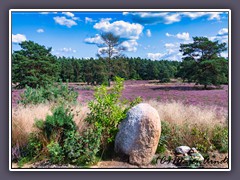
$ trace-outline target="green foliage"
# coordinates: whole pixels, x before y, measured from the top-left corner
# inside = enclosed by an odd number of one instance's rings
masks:
[[[70,89],[68,88],[68,84],[66,84],[60,83],[56,85],[52,84],[47,85],[44,87],[38,87],[35,89],[32,88],[28,86],[27,85],[25,90],[21,95],[20,94],[21,98],[18,103],[25,105],[30,104],[37,104],[41,103],[52,102],[56,103],[63,104],[69,103],[76,102],[77,96],[78,98],[78,93],[73,90],[72,88]]]
[[[168,142],[171,137],[170,132],[171,132],[171,128],[169,123],[165,121],[161,121],[161,134],[158,145],[156,152],[160,154],[164,153],[166,151],[168,144]]]
[[[204,85],[205,89],[210,85],[218,86],[228,82],[228,60],[220,56],[220,53],[227,50],[226,43],[219,43],[218,41],[212,42],[208,38],[204,37],[193,37],[193,43],[185,44],[180,44],[180,50],[183,54],[183,61],[179,69],[178,76],[185,80],[187,79],[190,82],[195,82],[196,84],[200,84]]]
[[[98,154],[100,150],[101,142],[102,129],[98,128],[99,129],[88,128],[83,134],[81,139],[82,147],[83,147],[82,152],[83,152],[81,156],[79,157],[78,162],[79,164],[90,165],[97,163],[100,159]]]
[[[61,68],[60,78],[65,82],[67,81],[72,82],[78,82],[82,81],[87,83],[93,85],[103,84],[108,85],[108,76],[110,76],[112,81],[113,79],[112,77],[118,76],[126,80],[130,79],[139,80],[159,80],[162,82],[168,82],[172,78],[176,76],[180,62],[176,61],[169,61],[165,60],[157,61],[153,61],[145,59],[137,58],[130,58],[121,56],[111,58],[110,65],[107,59],[102,58],[96,59],[91,58],[89,59],[68,58],[64,57],[57,58]],[[107,70],[109,69],[109,64],[111,71]]]
[[[18,166],[21,167],[25,164],[31,161],[35,161],[38,158],[42,151],[43,147],[43,146],[39,138],[37,133],[30,133],[29,137],[28,138],[28,144],[20,149],[20,158],[18,160]]]
[[[89,102],[89,105],[90,113],[88,114],[87,121],[88,122],[93,125],[93,129],[96,130],[102,130],[100,131],[101,137],[101,147],[102,151],[105,151],[108,147],[114,140],[117,132],[118,130],[118,125],[122,120],[126,118],[126,114],[129,109],[130,108],[140,102],[141,100],[142,99],[138,98],[131,102],[121,101],[120,99],[123,88],[123,79],[119,77],[115,77],[115,83],[112,88],[108,90],[106,86],[103,86],[97,87],[94,96],[95,99],[93,101]]]
[[[30,136],[27,146],[21,159],[24,158],[22,164],[26,160],[31,160],[37,159],[41,156],[49,159],[51,163],[58,164],[69,163],[79,165],[90,165],[98,161],[99,159],[97,156],[98,151],[99,151],[101,135],[101,129],[86,129],[81,136],[79,134],[75,123],[73,120],[73,116],[68,108],[64,108],[63,106],[59,106],[54,109],[52,115],[47,115],[45,120],[36,120],[34,125],[38,130]]]
[[[209,85],[213,85],[218,86],[227,82],[228,82],[228,75],[225,69],[228,65],[227,61],[223,58],[217,58],[219,59],[206,60],[199,63],[198,75],[196,77],[196,82],[200,84],[203,84],[205,87]]]
[[[171,82],[170,81],[170,77],[171,77],[169,69],[165,66],[163,66],[159,73],[158,79],[159,79],[161,83]]]
[[[42,127],[42,129],[38,126],[38,128],[42,130],[44,133],[49,141],[61,142],[65,137],[64,136],[66,132],[71,131],[76,131],[77,128],[75,123],[73,120],[73,116],[70,111],[69,109],[65,109],[63,106],[59,106],[54,110],[53,115],[47,115],[46,119]],[[39,123],[40,122],[36,123],[39,124]],[[40,121],[42,120],[37,120]]]
[[[51,48],[47,48],[31,41],[25,41],[19,44],[20,45],[22,49],[18,51],[15,51],[12,55],[12,79],[13,83],[16,83],[18,88],[22,88],[26,86],[26,85],[35,88],[38,86],[45,86],[57,80],[58,79],[59,71],[59,65],[58,65],[56,57],[51,54]]]
[[[224,126],[217,126],[206,128],[196,125],[192,125],[190,126],[186,124],[179,125],[170,123],[165,121],[161,121],[161,127],[162,130],[158,145],[156,152],[156,153],[163,154],[166,150],[167,149],[172,150],[181,145],[186,145],[190,147],[194,147],[199,151],[201,152],[203,156],[206,156],[208,152],[212,151],[216,148],[219,152],[224,153],[228,152],[228,128]]]
[[[212,151],[214,148],[213,144],[210,141],[211,136],[210,136],[211,134],[209,130],[209,129],[206,128],[204,131],[196,126],[197,127],[193,127],[191,130],[192,133],[190,134],[194,137],[192,137],[193,141],[193,147],[194,147],[198,148],[196,149],[203,153],[207,153],[208,151]]]
[[[21,169],[24,165],[24,164],[28,163],[31,159],[28,157],[24,157],[20,158],[18,162],[18,165]]]
[[[213,135],[212,142],[216,148],[219,152],[224,153],[228,152],[228,127],[216,126],[213,132]]]
[[[183,159],[185,163],[185,166],[189,168],[194,168],[192,169],[199,168],[201,165],[202,161],[200,161],[198,155],[199,157],[199,153],[195,153],[195,155],[193,156],[184,156]]]
[[[43,148],[43,147],[38,137],[38,134],[31,133],[29,136],[28,143],[25,150],[23,152],[27,153],[25,154],[23,155],[30,158],[31,158],[31,159],[39,155]]]
[[[50,162],[55,164],[59,164],[63,163],[64,159],[64,156],[62,148],[57,142],[53,142],[53,140],[51,143],[47,145],[48,150],[50,158]]]

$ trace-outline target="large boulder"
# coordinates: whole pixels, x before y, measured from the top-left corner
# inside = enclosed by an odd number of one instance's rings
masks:
[[[160,118],[156,109],[146,103],[140,103],[129,110],[127,114],[127,118],[120,123],[119,127],[119,131],[117,134],[115,141],[115,152],[129,157],[129,163],[137,165],[146,165],[150,163],[156,151],[160,136],[161,132],[161,123]]]

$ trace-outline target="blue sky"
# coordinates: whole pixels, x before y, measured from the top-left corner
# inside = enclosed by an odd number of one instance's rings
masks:
[[[69,12],[12,12],[12,44],[13,50],[20,50],[18,43],[27,40],[31,40],[47,47],[52,47],[52,54],[60,56],[83,58],[96,58],[96,55],[100,49],[97,45],[102,43],[100,34],[106,32],[111,32],[125,39],[122,44],[126,49],[125,55],[129,57],[138,57],[156,60],[161,60],[163,59],[180,61],[182,56],[179,50],[180,43],[191,43],[194,36],[203,36],[207,37],[211,40],[217,40],[228,43],[228,12]],[[227,52],[223,52],[221,56],[228,57]]]

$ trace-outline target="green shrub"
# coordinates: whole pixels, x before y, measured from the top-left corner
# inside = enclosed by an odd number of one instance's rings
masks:
[[[47,85],[44,87],[30,88],[32,87],[26,86],[25,92],[20,95],[21,98],[18,103],[25,105],[30,104],[37,104],[50,102],[63,104],[68,103],[76,102],[77,96],[78,98],[78,93],[73,90],[72,88],[70,89],[68,88],[68,84],[64,85],[63,83],[60,83],[56,85],[52,84]]]
[[[34,124],[37,131],[33,134],[36,139],[34,139],[34,143],[28,142],[31,146],[31,148],[27,148],[28,153],[26,153],[26,157],[35,158],[41,156],[45,156],[53,163],[69,163],[79,165],[90,165],[96,163],[103,155],[105,151],[109,153],[109,148],[113,143],[118,129],[118,125],[126,116],[127,111],[136,104],[140,102],[140,97],[131,102],[127,101],[120,101],[121,93],[123,89],[123,79],[117,77],[112,89],[107,90],[106,86],[101,86],[97,88],[94,95],[95,99],[89,103],[90,112],[86,120],[88,123],[88,128],[83,131],[81,135],[77,132],[77,128],[75,123],[73,120],[73,116],[69,108],[65,108],[62,104],[53,110],[52,115],[47,115],[45,120],[36,120],[35,124]],[[37,154],[33,154],[36,149]],[[31,157],[27,155],[31,153]]]
[[[38,137],[38,134],[34,133],[31,133],[29,136],[28,143],[24,152],[26,152],[25,156],[30,157],[28,158],[33,158],[37,156],[41,153],[43,147]]]
[[[64,162],[64,155],[62,147],[56,142],[54,142],[52,141],[51,143],[47,145],[48,150],[50,158],[50,162],[56,164],[60,164]]]
[[[161,134],[157,148],[156,152],[162,154],[160,153],[164,153],[166,151],[168,144],[170,137],[171,139],[171,133],[170,135],[171,131],[170,125],[169,123],[165,121],[161,121]]]
[[[118,130],[118,126],[121,121],[126,118],[127,111],[133,106],[140,102],[141,100],[142,99],[138,98],[131,102],[124,100],[126,101],[121,101],[121,96],[123,88],[123,84],[124,82],[123,78],[117,77],[115,77],[115,83],[112,88],[108,91],[107,87],[103,85],[96,88],[94,96],[94,100],[89,102],[88,107],[89,105],[90,112],[88,115],[87,119],[86,119],[88,123],[93,125],[93,127],[92,127],[94,131],[98,131],[98,129],[101,136],[101,150],[104,152],[114,141],[116,134]]]
[[[228,152],[228,127],[216,126],[213,131],[213,135],[212,142],[216,148],[219,152],[224,153]]]
[[[200,128],[196,126],[194,127],[193,127],[191,131],[193,133],[191,134],[193,137],[192,136],[193,140],[193,146],[197,148],[197,150],[198,150],[203,153],[208,153],[206,152],[211,151],[215,148],[214,147],[210,140],[211,136],[210,130],[207,128],[205,128],[205,130],[200,129]]]
[[[24,154],[20,160],[22,164],[28,161],[27,160],[31,161],[36,160],[40,157],[45,157],[49,159],[51,163],[59,164],[68,163],[79,165],[90,165],[98,161],[97,153],[98,153],[100,145],[101,133],[101,129],[96,129],[94,130],[90,128],[85,130],[81,136],[79,134],[77,131],[77,126],[73,120],[73,116],[69,108],[64,108],[63,106],[59,106],[54,109],[52,115],[47,115],[45,120],[36,120],[34,125],[37,131],[31,134],[29,138],[27,146],[24,150]]]
[[[65,109],[63,106],[59,106],[53,111],[53,115],[47,115],[46,119],[43,123],[43,120],[37,120],[36,124],[35,125],[44,132],[44,133],[49,141],[53,140],[58,142],[63,140],[65,135],[68,131],[76,131],[77,128],[75,123],[73,120],[73,116],[70,111],[69,109]]]

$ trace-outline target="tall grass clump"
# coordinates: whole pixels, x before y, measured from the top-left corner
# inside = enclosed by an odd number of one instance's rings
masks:
[[[34,124],[35,131],[29,134],[27,144],[21,150],[21,156],[19,162],[25,161],[27,160],[32,161],[44,159],[49,159],[50,162],[54,164],[63,164],[67,163],[79,165],[83,165],[92,163],[96,160],[92,155],[96,153],[94,148],[99,146],[98,137],[97,139],[98,134],[95,132],[89,135],[89,131],[85,132],[81,135],[79,134],[77,126],[73,119],[73,115],[71,109],[68,108],[61,105],[59,105],[52,111],[52,115],[47,115],[45,119],[37,119]]]
[[[186,145],[192,147],[196,147],[204,155],[211,151],[217,150],[222,153],[223,151],[224,153],[228,152],[228,130],[227,117],[225,114],[219,115],[215,108],[206,108],[189,105],[185,105],[180,102],[169,102],[161,103],[153,101],[149,101],[147,102],[156,108],[161,118],[162,122],[162,131],[157,150],[158,153],[162,153],[167,150],[174,150],[177,146]]]
[[[53,111],[55,105],[46,103],[47,104],[40,104],[28,106],[18,105],[17,107],[13,107],[12,110],[12,146],[20,146],[20,147],[24,146],[27,142],[28,137],[30,133],[34,132],[37,130],[34,126],[36,119],[44,119],[48,115],[52,115],[52,109]],[[78,104],[71,105],[71,111],[74,116],[73,119],[77,126],[79,132],[81,132],[87,125],[88,124],[84,121],[89,111],[88,107],[79,105],[80,104]]]

